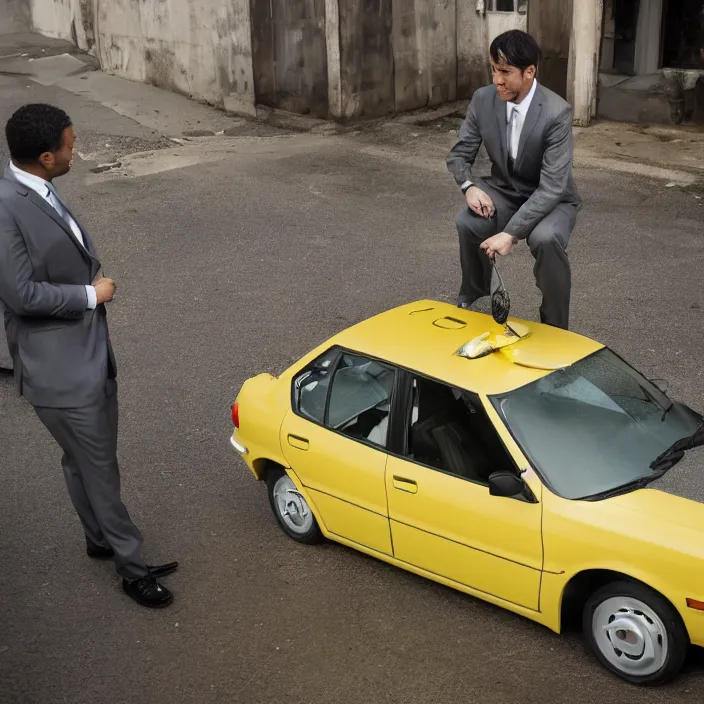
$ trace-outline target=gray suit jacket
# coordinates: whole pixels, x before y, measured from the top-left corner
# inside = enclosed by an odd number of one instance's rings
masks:
[[[85,286],[93,282],[101,266],[92,243],[84,230],[85,249],[77,240],[66,222],[43,198],[17,181],[8,167],[0,183],[0,301],[3,307],[7,339],[14,366],[14,373],[18,391],[34,406],[61,408],[81,407],[98,400],[105,391],[108,378],[116,376],[116,364],[109,337],[104,304],[88,310]]]
[[[572,170],[573,164],[572,107],[555,93],[538,84],[524,122],[513,172],[508,172],[507,113],[506,103],[500,99],[494,85],[483,87],[474,93],[456,143],[452,148],[446,160],[448,168],[459,185],[469,180],[494,197],[497,192],[519,207],[504,230],[520,239],[528,237],[536,225],[560,203],[579,205],[581,201],[574,183]],[[482,142],[492,163],[491,176],[483,179],[472,175],[472,169]]]

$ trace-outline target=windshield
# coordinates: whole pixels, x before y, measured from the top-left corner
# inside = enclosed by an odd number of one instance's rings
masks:
[[[552,491],[567,499],[588,498],[652,475],[651,462],[676,441],[695,432],[701,422],[701,417],[683,404],[673,403],[653,384],[608,349],[602,350],[563,370],[556,371],[539,380],[512,392],[490,398],[524,453]]]

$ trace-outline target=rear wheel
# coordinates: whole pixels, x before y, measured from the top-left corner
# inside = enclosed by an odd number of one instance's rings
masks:
[[[628,682],[639,685],[657,685],[672,679],[678,674],[684,662],[689,644],[688,634],[676,609],[660,595],[641,583],[625,581],[609,583],[594,593],[586,603],[583,614],[583,627],[585,636],[591,649],[602,664]]]
[[[280,467],[269,471],[267,475],[267,485],[270,504],[273,512],[280,526],[289,537],[298,542],[306,544],[314,544],[320,542],[323,537],[316,520],[307,502],[288,475]]]

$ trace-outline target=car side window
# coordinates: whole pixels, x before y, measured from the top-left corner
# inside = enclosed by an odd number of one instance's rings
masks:
[[[332,382],[326,421],[327,426],[352,438],[369,442],[383,448],[387,447],[389,418],[391,397],[395,379],[395,369],[389,366],[361,356],[344,353],[336,368]]]
[[[329,383],[332,370],[332,365],[338,353],[336,349],[331,349],[319,357],[294,379],[294,410],[301,415],[323,425]]]
[[[488,486],[489,475],[498,471],[510,471],[517,474],[516,466],[484,409],[478,396],[469,392],[438,382],[420,377],[413,377],[410,416],[406,441],[406,454],[409,459],[432,468]]]

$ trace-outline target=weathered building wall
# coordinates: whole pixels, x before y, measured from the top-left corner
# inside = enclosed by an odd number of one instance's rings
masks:
[[[32,24],[35,29],[45,35],[51,37],[70,40],[72,24],[74,13],[73,5],[77,5],[80,3],[67,0],[28,0],[31,10]]]
[[[525,27],[525,18],[512,13],[486,13],[483,9],[478,11],[478,0],[339,0],[339,20],[341,88],[342,96],[340,109],[331,113],[345,117],[376,116],[440,104],[460,98],[470,97],[473,91],[490,81],[487,52],[493,34],[520,25]]]
[[[512,27],[526,29],[526,16],[515,1],[511,12],[493,0],[18,0],[31,3],[35,29],[52,36],[70,39],[96,56],[105,71],[193,96],[234,111],[253,113],[257,103],[322,117],[349,119],[381,116],[470,97],[475,90],[490,81],[488,50],[493,36]],[[571,0],[530,0],[531,24],[546,48],[546,61],[540,73],[544,81],[564,95]]]
[[[394,110],[394,82],[392,37],[392,0],[339,0],[340,81],[341,85],[341,117],[345,118],[382,116]]]
[[[29,0],[0,0],[0,34],[4,34],[28,31],[31,25],[31,13]]]
[[[465,99],[470,97],[476,89],[491,82],[491,73],[489,61],[489,51],[492,40],[501,33],[513,29],[526,30],[526,15],[515,11],[518,3],[514,2],[514,11],[497,11],[492,9],[496,4],[490,0],[457,0],[457,25],[456,29],[457,49],[458,98]]]
[[[563,97],[567,95],[567,81],[572,19],[573,0],[535,0],[529,4],[528,17],[528,30],[536,39],[541,47],[543,58],[538,77],[540,82]]]
[[[580,126],[588,126],[597,111],[599,54],[601,42],[601,31],[603,19],[603,0],[577,0],[573,5],[567,87],[567,98],[574,108],[574,122]]]
[[[457,95],[457,71],[456,0],[392,0],[392,42],[393,46],[395,111],[411,110],[427,105],[435,105],[455,100]]]
[[[325,0],[251,0],[252,59],[256,102],[299,113],[310,113],[319,117],[328,117],[328,91]]]
[[[132,80],[149,83],[213,103],[234,111],[251,113],[254,109],[254,86],[252,73],[249,0],[31,0],[34,26],[39,31],[50,36],[72,39],[82,48],[95,54],[104,70]]]

